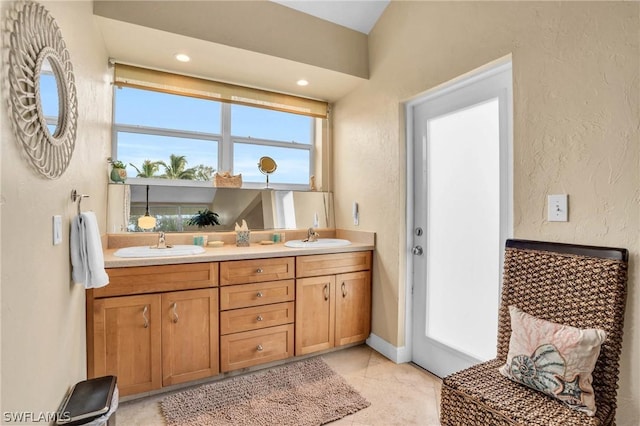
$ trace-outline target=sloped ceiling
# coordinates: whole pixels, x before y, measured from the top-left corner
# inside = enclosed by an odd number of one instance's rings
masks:
[[[360,32],[366,34],[370,32],[381,15],[389,4],[389,0],[280,0],[269,0],[294,9]]]

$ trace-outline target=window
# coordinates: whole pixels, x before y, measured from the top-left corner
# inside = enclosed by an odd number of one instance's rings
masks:
[[[313,136],[311,130],[312,118],[306,116],[239,105],[231,105],[231,133],[236,137],[244,137],[302,143],[303,144],[311,144]]]
[[[196,213],[210,207],[206,205],[179,205],[173,204],[167,205],[159,204],[155,204],[149,209],[153,209],[153,214],[157,221],[154,230],[157,231],[168,232],[197,231],[198,227],[187,224]],[[138,227],[137,223],[139,218],[145,214],[146,206],[142,203],[132,203],[128,227],[128,232],[139,232],[143,230]]]
[[[311,152],[313,145],[313,118],[300,115],[250,107],[241,105],[231,105],[231,130],[233,146],[233,164],[235,173],[242,173],[244,180],[250,182],[263,182],[264,178],[256,167],[258,159],[263,156],[268,156],[273,158],[278,166],[277,172],[270,177],[270,182],[277,184],[308,184],[309,176],[313,174],[310,166],[312,159]]]
[[[164,73],[135,68],[131,72],[142,73],[144,77],[119,77],[117,67],[114,95],[113,158],[126,163],[128,177],[149,177],[172,179],[211,180],[215,171],[228,171],[233,174],[242,173],[244,186],[256,187],[264,184],[265,178],[258,170],[257,163],[261,156],[273,157],[279,166],[269,181],[277,186],[294,188],[309,185],[310,176],[314,174],[314,150],[317,121],[322,118],[316,113],[295,113],[287,111],[306,111],[304,107],[286,105],[287,96],[258,91],[255,101],[250,98],[254,89],[242,88],[241,96],[212,94],[212,88],[201,89],[203,85],[220,83],[169,74],[171,85],[160,89],[157,81],[142,88],[146,83],[129,83],[135,79],[163,79]],[[232,90],[235,86],[224,85],[224,90]],[[273,100],[264,100],[266,95],[273,95]],[[264,108],[250,105],[271,105]],[[179,84],[185,90],[175,90]],[[229,98],[224,102],[217,100]]]
[[[220,118],[221,110],[219,102],[213,102],[196,98],[125,87],[116,92],[115,122],[119,124],[150,127],[196,132],[220,134]]]

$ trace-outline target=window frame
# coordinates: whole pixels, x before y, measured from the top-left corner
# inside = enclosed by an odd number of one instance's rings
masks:
[[[221,106],[220,113],[220,125],[221,133],[211,133],[163,128],[142,125],[120,124],[116,122],[117,92],[120,86],[114,85],[113,90],[112,133],[112,144],[111,148],[112,158],[118,159],[118,133],[134,133],[190,139],[197,139],[218,142],[218,163],[215,171],[228,171],[234,175],[234,147],[236,143],[291,149],[305,150],[309,152],[309,178],[315,174],[316,131],[318,118],[310,117],[310,143],[291,142],[258,138],[234,136],[231,132],[231,104],[226,102],[207,100],[211,102],[220,102]],[[292,183],[273,183],[268,184],[274,189],[309,190],[310,182],[304,184]],[[174,183],[171,179],[129,177],[128,180],[144,179],[144,181],[152,180],[164,185],[170,186]],[[243,181],[242,188],[258,189],[264,187],[264,182]],[[193,185],[199,185],[202,181],[193,180]],[[150,90],[145,88],[135,87],[135,90]],[[250,105],[246,106],[253,108],[260,108]],[[181,181],[180,186],[185,185]]]

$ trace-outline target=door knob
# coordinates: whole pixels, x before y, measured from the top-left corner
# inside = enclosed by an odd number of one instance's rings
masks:
[[[412,253],[415,255],[419,255],[417,256],[423,255],[423,248],[420,246],[415,246],[414,248],[413,246]]]

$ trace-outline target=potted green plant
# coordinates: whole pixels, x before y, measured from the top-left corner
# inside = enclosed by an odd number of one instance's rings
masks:
[[[110,179],[115,183],[124,183],[127,178],[126,165],[121,161],[115,160],[109,156],[107,160],[110,165],[111,163],[112,169],[110,175]]]
[[[196,226],[199,228],[204,228],[210,226],[220,225],[219,216],[217,213],[213,212],[208,209],[203,210],[205,211],[200,211],[188,220],[187,225],[192,226]]]

